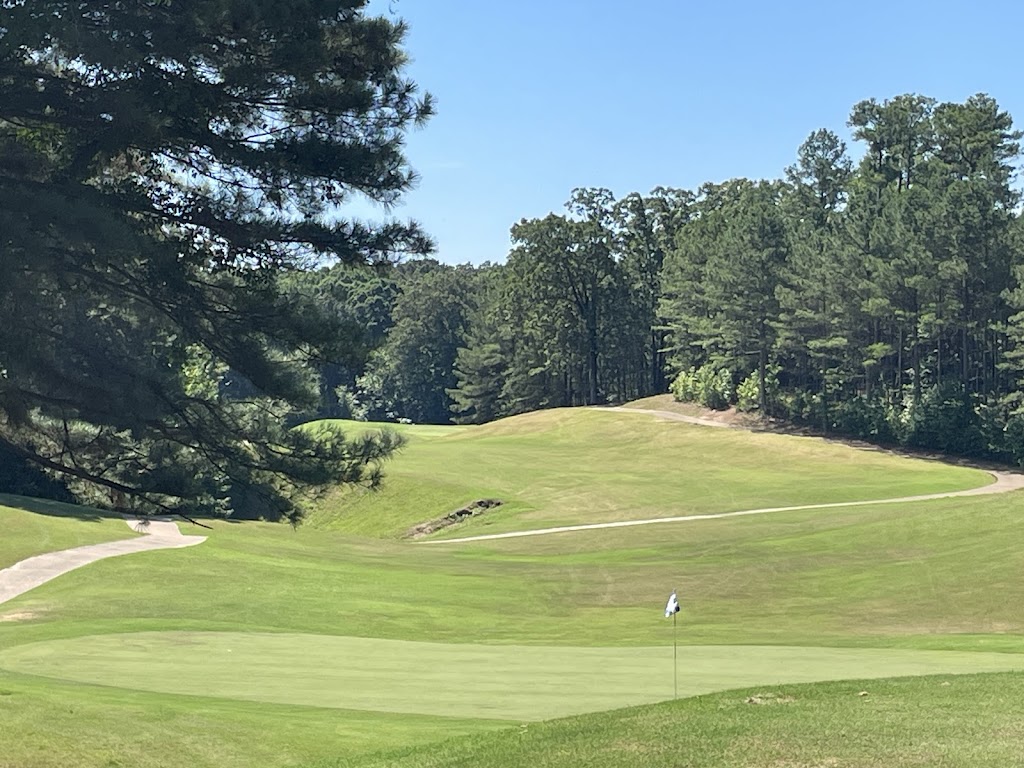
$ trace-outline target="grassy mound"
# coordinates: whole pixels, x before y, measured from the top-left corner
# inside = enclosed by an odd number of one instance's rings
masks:
[[[401,426],[410,444],[389,466],[386,486],[377,492],[343,491],[318,504],[309,516],[310,525],[365,536],[402,537],[413,525],[438,518],[477,499],[501,499],[503,506],[445,531],[443,535],[499,532],[575,524],[713,513],[757,508],[851,501],[960,490],[989,484],[992,477],[981,471],[852,447],[815,438],[726,430],[660,420],[647,414],[583,409],[562,409],[521,415],[478,427]],[[365,430],[378,425],[334,421],[309,425],[309,429]]]
[[[442,768],[552,768],[644,766],[648,768],[731,768],[735,766],[801,767],[806,766],[887,766],[895,768],[942,765],[951,768],[1000,768],[1021,763],[1021,746],[1024,742],[1024,674],[1005,674],[942,678],[932,677],[749,689],[646,707],[542,723],[354,761],[328,761],[317,765],[359,768]]]

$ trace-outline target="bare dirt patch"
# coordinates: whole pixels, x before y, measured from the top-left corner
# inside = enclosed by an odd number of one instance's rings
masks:
[[[658,410],[677,414],[706,421],[712,421],[727,426],[750,429],[760,429],[764,427],[766,421],[757,414],[737,411],[734,406],[724,410],[715,410],[706,408],[697,404],[676,401],[671,394],[662,394],[641,399],[624,404],[622,408],[641,410]]]
[[[780,704],[791,703],[797,700],[793,697],[772,692],[763,692],[748,697],[743,701],[747,704],[762,705]]]
[[[503,502],[497,499],[480,499],[472,502],[464,507],[449,513],[439,518],[416,525],[406,533],[406,538],[421,538],[463,521],[480,515],[490,509],[500,506]]]

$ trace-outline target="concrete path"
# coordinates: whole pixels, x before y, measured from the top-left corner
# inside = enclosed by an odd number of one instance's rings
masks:
[[[422,544],[447,544],[523,537],[580,531],[710,520],[782,512],[901,503],[959,497],[1003,493],[1024,488],[1024,475],[1002,472],[990,471],[995,479],[994,483],[977,488],[959,491],[883,499],[765,508],[710,514],[681,516],[566,526],[448,539],[423,541]]]
[[[458,538],[423,541],[423,544],[448,544],[524,537],[581,531],[710,520],[781,512],[901,503],[958,497],[997,494],[1024,489],[1024,474],[987,470],[996,480],[991,484],[967,490],[883,499],[754,509],[712,514],[681,516],[566,526]],[[728,424],[667,411],[616,407],[601,409],[619,412],[646,414],[703,426],[730,428]]]
[[[0,571],[0,605],[61,575],[101,559],[146,551],[194,546],[206,540],[205,536],[186,536],[181,534],[176,524],[167,518],[156,518],[148,520],[128,519],[124,521],[134,530],[147,535],[138,538],[108,542],[44,554],[28,558]]]

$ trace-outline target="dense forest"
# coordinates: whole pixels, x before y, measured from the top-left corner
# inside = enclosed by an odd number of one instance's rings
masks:
[[[336,266],[293,276],[292,289],[325,305],[357,334],[365,354],[347,365],[327,364],[320,369],[320,408],[299,416],[474,423],[541,408],[618,402],[666,391],[713,408],[736,407],[835,434],[1001,460],[1024,460],[1024,416],[1019,388],[1024,362],[1024,236],[1014,179],[1021,135],[992,98],[980,94],[960,103],[942,103],[915,94],[880,102],[872,99],[854,105],[849,120],[859,162],[833,130],[815,130],[795,152],[795,162],[775,180],[734,179],[689,190],[662,187],[616,199],[606,188],[573,190],[563,213],[517,223],[511,229],[512,246],[505,263],[455,267],[423,259],[376,271]]]

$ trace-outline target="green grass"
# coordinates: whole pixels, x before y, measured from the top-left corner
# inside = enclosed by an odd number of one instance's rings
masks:
[[[356,539],[333,532],[264,524],[216,523],[208,541],[196,548],[156,552],[100,562],[49,583],[3,606],[39,613],[76,634],[169,629],[293,632],[444,642],[595,646],[665,645],[668,641],[661,613],[668,590],[678,587],[683,604],[681,640],[695,645],[727,643],[931,648],[953,650],[1024,650],[1024,581],[1024,530],[1020,523],[1020,494],[781,514],[484,542],[430,546]],[[33,626],[20,623],[2,629],[23,634]]]
[[[0,668],[29,675],[146,691],[366,711],[525,721],[534,721],[666,700],[673,697],[673,650],[669,647],[591,648],[500,645],[447,644],[317,635],[170,631],[91,636],[24,644],[0,653]],[[946,673],[1024,670],[1024,655],[1000,653],[767,646],[686,646],[682,649],[680,695],[688,696],[753,685]]]
[[[907,732],[942,736],[944,722],[965,718],[947,765],[995,764],[1021,736],[1001,719],[1000,687],[1021,688],[1017,673],[951,680],[962,699],[951,705],[940,682],[871,681],[866,699],[846,695],[848,684],[823,683],[799,690],[786,705],[746,706],[732,693],[520,727],[537,718],[655,700],[669,696],[672,623],[661,616],[669,590],[679,588],[680,690],[689,693],[832,678],[1021,668],[1024,657],[1024,539],[1019,494],[798,512],[495,541],[425,545],[385,538],[404,527],[417,500],[380,505],[406,483],[439,506],[471,487],[467,500],[519,488],[489,527],[484,518],[463,529],[525,526],[532,516],[588,515],[586,504],[617,493],[647,510],[700,511],[867,496],[916,494],[982,483],[979,473],[806,439],[687,427],[640,415],[590,412],[535,414],[485,428],[405,428],[411,443],[392,468],[393,486],[365,503],[371,519],[357,523],[336,508],[319,512],[319,527],[217,522],[202,546],[109,559],[74,571],[0,607],[0,767],[151,765],[169,766],[436,765],[669,765],[871,765],[869,735],[898,758],[884,764],[936,764],[939,747],[906,746],[887,730],[890,719]],[[38,538],[20,537],[28,551],[100,523],[47,516]],[[826,753],[824,735],[842,718],[852,718],[860,751]],[[659,485],[650,478],[673,475],[640,448],[650,443],[673,457],[676,478]],[[659,727],[673,727],[689,750],[673,755],[657,746]],[[27,512],[1,508],[0,532]],[[559,451],[567,458],[562,470],[551,464]],[[727,484],[694,481],[707,475]]]
[[[118,515],[94,509],[51,501],[0,494],[0,513],[2,521],[0,540],[0,570],[21,560],[39,554],[136,536]]]
[[[378,492],[340,492],[320,503],[310,514],[310,525],[358,535],[401,537],[415,524],[440,517],[479,498],[499,498],[505,505],[443,533],[457,536],[566,525],[723,512],[757,508],[872,499],[966,489],[992,482],[986,472],[810,438],[712,428],[659,420],[649,415],[584,409],[562,409],[524,415],[478,427],[402,426],[410,444],[387,467],[388,481]],[[352,422],[327,422],[308,427],[364,430],[373,426]]]
[[[180,768],[234,768],[302,766],[341,755],[358,756],[507,727],[504,721],[462,720],[448,717],[386,714],[213,698],[132,691],[100,685],[86,685],[0,672],[0,768]]]
[[[739,766],[774,768],[850,768],[943,766],[947,768],[1003,768],[1021,765],[1024,740],[1024,674],[999,674],[945,678],[931,677],[755,688],[646,707],[553,721],[416,748],[389,752],[369,759],[324,761],[317,768],[391,768],[554,768],[643,766],[647,768],[731,768]]]

